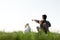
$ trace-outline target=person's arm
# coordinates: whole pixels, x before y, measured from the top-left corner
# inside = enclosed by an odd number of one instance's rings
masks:
[[[40,21],[35,19],[31,21],[35,21],[37,23],[41,22]]]
[[[48,26],[51,27],[51,24],[48,20]]]

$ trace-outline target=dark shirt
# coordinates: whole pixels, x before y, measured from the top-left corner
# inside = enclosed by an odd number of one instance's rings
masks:
[[[43,23],[46,23],[47,24],[47,28],[51,26],[50,22],[46,20],[40,20],[42,21],[38,20],[34,20],[38,23],[39,23],[41,28],[43,28]]]

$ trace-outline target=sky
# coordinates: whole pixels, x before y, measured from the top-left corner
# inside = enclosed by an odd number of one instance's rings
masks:
[[[52,32],[60,32],[60,22],[59,24],[60,20],[59,18],[60,16],[60,0],[0,0],[0,31],[12,32],[15,31],[24,31],[24,27],[26,23],[29,23],[32,31],[36,32],[37,30],[36,31],[36,26],[38,26],[40,25],[35,22],[31,20],[34,19],[36,19],[41,20],[42,18],[40,17],[44,14],[48,15],[47,16],[47,20],[49,20],[51,24],[51,27],[48,29]]]

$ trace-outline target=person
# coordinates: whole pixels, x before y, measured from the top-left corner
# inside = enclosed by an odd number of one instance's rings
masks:
[[[46,35],[49,31],[49,27],[51,27],[51,23],[50,22],[45,19],[47,19],[47,15],[45,14],[43,15],[42,16],[42,20],[38,20],[34,19],[34,20],[32,18],[32,21],[38,22],[36,23],[40,24],[40,29],[44,31]]]
[[[28,22],[25,26],[25,33],[31,32],[31,29]]]

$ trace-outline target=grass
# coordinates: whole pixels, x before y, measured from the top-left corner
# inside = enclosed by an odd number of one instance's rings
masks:
[[[41,34],[39,33],[32,32],[28,33],[24,33],[20,31],[21,32],[13,32],[9,33],[5,32],[0,32],[0,40],[60,40],[60,34],[56,33],[48,33],[48,36],[42,32]]]

